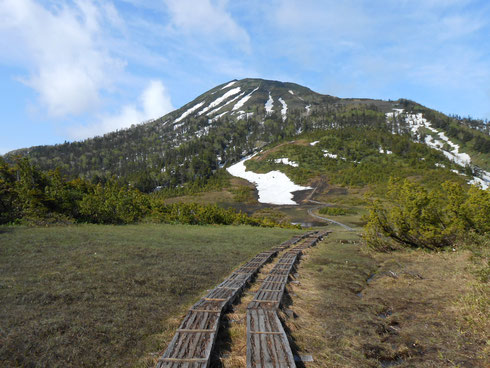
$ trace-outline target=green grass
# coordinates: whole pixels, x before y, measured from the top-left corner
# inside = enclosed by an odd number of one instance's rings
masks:
[[[208,289],[214,286],[236,267],[256,254],[292,236],[299,230],[270,229],[242,226],[198,226],[145,224],[130,226],[85,225],[47,228],[0,227],[0,298],[2,305],[0,316],[0,365],[6,367],[24,366],[75,367],[122,367],[151,365],[152,359],[165,347],[184,309],[194,302]]]

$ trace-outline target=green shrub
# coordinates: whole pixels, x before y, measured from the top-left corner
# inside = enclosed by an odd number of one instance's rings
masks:
[[[333,216],[341,216],[346,215],[350,212],[342,208],[336,207],[322,207],[319,211],[320,214],[328,215]]]
[[[438,188],[428,191],[421,185],[407,180],[401,181],[392,179],[389,183],[387,197],[389,201],[384,205],[379,201],[374,201],[370,207],[364,236],[368,245],[378,248],[393,248],[400,245],[406,247],[434,249],[453,245],[459,240],[465,237],[468,232],[479,234],[484,234],[490,231],[490,191],[483,190],[473,186],[468,189],[454,182],[445,182]]]
[[[90,192],[83,197],[79,204],[79,208],[81,219],[87,222],[105,224],[120,224],[133,223],[144,217],[149,211],[149,201],[147,197],[137,190],[126,188],[119,185],[113,180],[109,180],[105,185],[98,184],[91,188]]]

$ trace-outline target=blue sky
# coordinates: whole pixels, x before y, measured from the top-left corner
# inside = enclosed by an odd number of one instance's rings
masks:
[[[344,97],[359,97],[389,99],[408,98],[445,113],[490,119],[490,2],[466,0],[269,0],[0,0],[0,154],[17,148],[83,139],[158,117],[184,104],[216,85],[236,78],[255,77],[295,82],[321,93]]]

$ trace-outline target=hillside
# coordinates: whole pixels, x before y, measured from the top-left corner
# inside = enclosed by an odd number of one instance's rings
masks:
[[[207,337],[188,345],[171,343],[173,334],[196,334],[184,325],[191,319],[195,325],[207,320],[184,317],[193,312],[207,314],[214,327],[196,331],[217,334],[211,366],[237,368],[247,365],[247,308],[262,291],[276,295],[283,342],[293,341],[291,349],[299,360],[313,357],[308,367],[336,366],[341,367],[488,367],[488,269],[490,192],[471,185],[489,186],[490,180],[490,149],[489,127],[481,121],[447,116],[408,100],[386,101],[329,97],[294,84],[252,79],[222,84],[160,119],[84,141],[17,150],[0,159],[0,242],[7,251],[0,253],[0,295],[7,305],[0,319],[0,362],[7,367],[29,366],[37,363],[49,366],[161,366],[169,346],[180,346],[182,351],[209,351],[197,347],[212,340]],[[303,259],[279,242],[295,234],[306,233],[300,227],[321,227],[332,234],[312,248],[306,247]],[[229,303],[239,290],[245,291],[218,324],[217,306]],[[269,276],[289,279],[280,282],[282,292],[264,282]],[[270,294],[262,294],[262,302],[271,303]],[[277,253],[274,262],[263,255]]]
[[[379,149],[386,149],[408,160],[415,146],[408,142],[423,142],[441,152],[439,156],[432,151],[420,149],[418,160],[424,159],[424,155],[436,155],[430,158],[431,165],[438,163],[477,178],[480,183],[490,182],[490,157],[489,127],[480,121],[449,117],[407,100],[388,101],[364,99],[345,99],[319,94],[297,84],[257,79],[244,79],[239,81],[235,80],[218,86],[201,95],[181,108],[156,120],[83,141],[49,146],[40,146],[17,150],[6,154],[7,160],[16,155],[27,156],[42,169],[60,168],[70,178],[83,177],[97,182],[113,175],[147,193],[159,187],[174,188],[193,182],[205,183],[219,169],[237,162],[242,158],[264,147],[299,135],[324,131],[334,135],[314,149],[319,160],[321,149],[335,155],[346,149],[340,147],[346,138],[352,147],[363,148],[360,153],[345,152],[344,163],[337,160],[338,168],[346,168],[350,162],[357,168],[358,163],[386,157]],[[369,184],[354,179],[343,183],[360,185]],[[408,147],[393,148],[402,141]],[[315,177],[310,166],[307,178]],[[454,161],[460,165],[447,164],[447,160]],[[317,169],[324,164],[317,160]],[[296,175],[304,184],[307,180]],[[372,135],[373,130],[377,131],[375,139]],[[331,161],[325,166],[333,168]],[[367,143],[371,151],[365,151]],[[323,167],[316,173],[324,173]]]

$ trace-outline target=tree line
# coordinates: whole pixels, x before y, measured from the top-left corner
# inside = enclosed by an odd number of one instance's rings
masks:
[[[216,205],[202,205],[194,203],[179,203],[169,204],[165,203],[165,196],[158,193],[148,194],[112,178],[96,183],[80,178],[69,180],[62,176],[60,169],[45,171],[39,169],[26,158],[18,158],[11,164],[0,158],[0,224],[19,223],[47,224],[52,223],[71,223],[75,222],[103,224],[124,224],[148,221],[160,223],[209,224],[243,224],[270,227],[276,226],[287,227],[292,225],[278,223],[268,218],[252,217],[232,209],[221,208]]]

